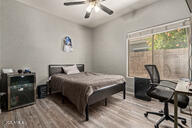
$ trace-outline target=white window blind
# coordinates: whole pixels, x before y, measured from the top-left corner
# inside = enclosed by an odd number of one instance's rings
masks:
[[[191,19],[189,18],[186,19],[180,20],[178,21],[165,24],[149,28],[133,32],[129,33],[128,34],[128,39],[130,40],[134,40],[138,38],[146,37],[147,36],[151,36],[155,34],[158,34],[164,32],[166,32],[177,29],[181,28],[179,29],[190,27],[191,21]]]

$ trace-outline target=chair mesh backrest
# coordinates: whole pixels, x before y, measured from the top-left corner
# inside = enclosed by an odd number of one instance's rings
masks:
[[[150,76],[151,82],[154,83],[160,83],[160,76],[157,68],[156,65],[145,65],[145,67]]]

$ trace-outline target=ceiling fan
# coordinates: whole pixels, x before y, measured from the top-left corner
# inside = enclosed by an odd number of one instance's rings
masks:
[[[65,6],[69,6],[78,5],[85,4],[89,3],[89,5],[86,10],[86,13],[84,18],[86,18],[86,19],[90,17],[91,13],[95,7],[95,11],[98,12],[100,9],[107,13],[107,14],[112,15],[113,13],[113,11],[102,4],[100,3],[106,0],[85,0],[83,1],[69,2],[65,2],[64,4]]]

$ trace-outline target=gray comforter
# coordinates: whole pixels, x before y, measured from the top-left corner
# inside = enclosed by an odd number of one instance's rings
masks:
[[[69,75],[63,74],[56,74],[51,77],[51,81],[50,84],[52,88],[59,90],[61,90],[63,96],[66,96],[77,108],[80,113],[84,113],[85,108],[88,102],[88,99],[89,97],[93,92],[105,87],[117,84],[120,84],[125,82],[125,78],[123,76],[119,75],[108,75],[97,73],[85,72],[83,72],[81,73]]]

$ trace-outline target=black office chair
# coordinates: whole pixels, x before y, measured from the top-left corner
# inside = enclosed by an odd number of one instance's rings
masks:
[[[160,123],[164,121],[165,120],[169,120],[173,122],[174,122],[174,116],[169,114],[168,103],[170,103],[174,104],[174,98],[173,100],[174,92],[175,88],[177,83],[171,81],[165,80],[160,80],[160,76],[157,68],[156,65],[145,65],[145,67],[148,72],[150,76],[151,81],[150,85],[152,86],[147,90],[147,95],[153,98],[157,99],[161,102],[164,102],[164,111],[156,112],[147,112],[144,114],[146,118],[149,115],[147,114],[152,114],[156,115],[161,116],[161,119],[155,124],[155,128],[159,128]],[[181,108],[186,108],[189,102],[189,97],[181,94],[179,94],[178,97],[178,106]],[[178,119],[180,119],[182,123],[182,124],[186,124],[186,119],[181,117],[178,117]],[[159,83],[163,81],[164,81],[168,84],[164,85]],[[177,125],[182,128],[184,127],[180,124]],[[172,84],[172,86],[169,85]]]

